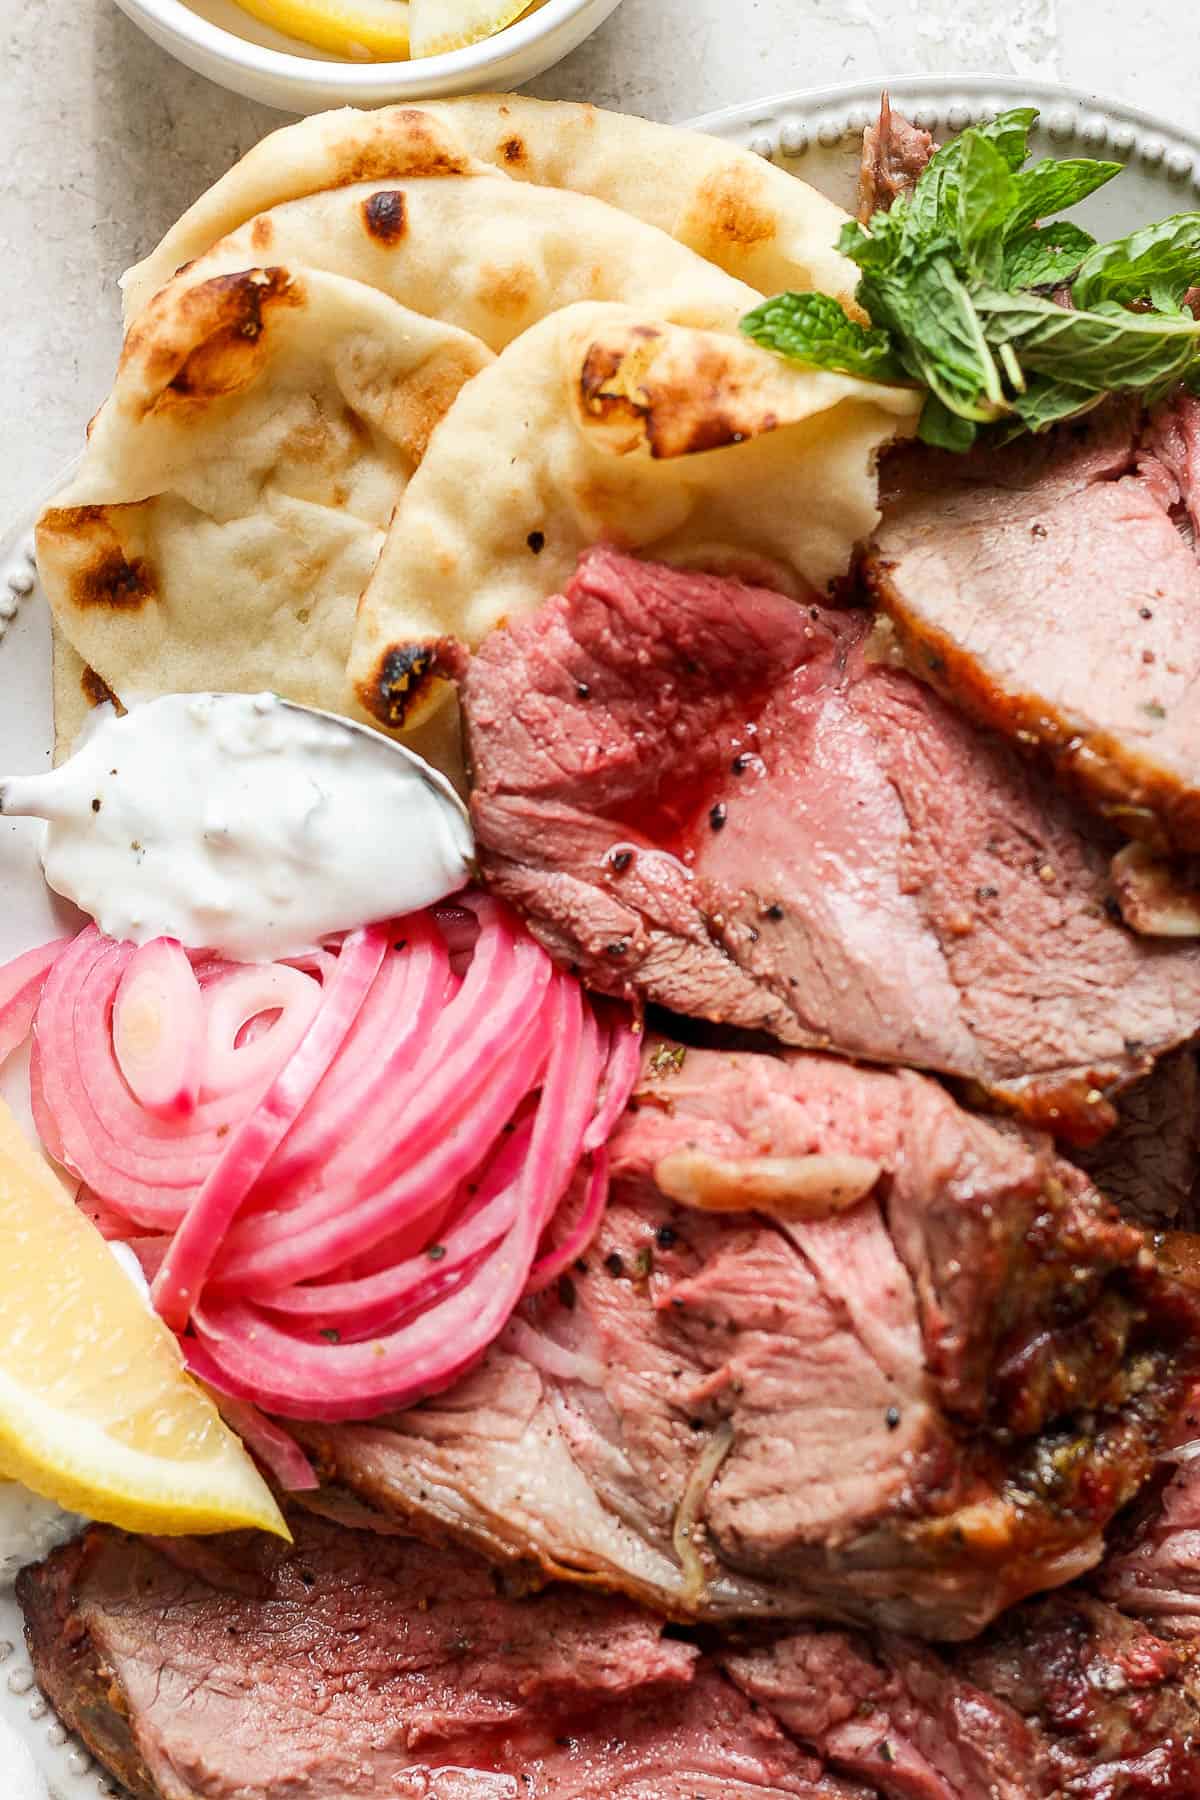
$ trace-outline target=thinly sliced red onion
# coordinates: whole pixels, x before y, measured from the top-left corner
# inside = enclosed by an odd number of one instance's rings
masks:
[[[45,983],[54,964],[73,940],[65,937],[27,952],[0,968],[0,1066],[26,1040],[32,1028],[34,1017]]]
[[[352,933],[345,942],[335,972],[318,1013],[294,1055],[277,1076],[260,1103],[234,1133],[180,1226],[151,1291],[154,1304],[166,1323],[180,1332],[186,1325],[226,1232],[259,1175],[311,1096],[346,1037],[388,950],[388,932],[374,925]]]
[[[213,1398],[224,1420],[263,1466],[283,1492],[312,1492],[321,1485],[309,1459],[294,1438],[267,1417],[251,1402],[233,1397],[213,1388]],[[188,1362],[192,1373],[203,1379],[200,1369],[194,1366],[189,1356]]]
[[[321,984],[312,976],[284,964],[250,965],[234,971],[227,979],[211,984],[203,995],[204,1029],[203,1095],[208,1099],[244,1090],[257,1081],[272,1079],[298,1046],[323,1000]],[[241,1037],[245,1027],[266,1013],[277,1015],[268,1030],[246,1041]]]
[[[549,958],[530,939],[514,948],[507,922],[481,932],[477,960],[484,972],[476,983],[474,963],[460,994],[442,1011],[430,1035],[426,1051],[395,1085],[390,1108],[376,1109],[356,1124],[356,1141],[331,1157],[314,1191],[275,1215],[257,1215],[233,1232],[215,1272],[222,1288],[237,1293],[278,1288],[321,1275],[401,1228],[477,1166],[488,1145],[538,1079],[553,1042],[540,1001],[551,981]],[[346,1207],[346,1193],[355,1195],[355,1206]]]
[[[231,1239],[229,1258],[222,1261],[218,1278],[229,1291],[265,1291],[323,1275],[347,1260],[362,1255],[385,1237],[394,1235],[427,1211],[439,1195],[447,1195],[476,1168],[488,1144],[539,1080],[551,1046],[543,1011],[522,1020],[523,1030],[515,1031],[508,1065],[477,1100],[467,1119],[448,1120],[445,1134],[421,1154],[423,1140],[434,1133],[413,1134],[414,1162],[376,1192],[358,1195],[353,1208],[346,1207],[344,1193],[331,1186],[294,1212],[264,1223],[260,1239],[257,1219],[243,1230],[240,1243]]]
[[[410,1069],[424,1047],[438,1015],[449,962],[441,936],[426,918],[419,916],[396,923],[391,955],[374,984],[355,1025],[313,1099],[280,1146],[266,1173],[271,1184],[287,1188],[315,1167],[325,1168],[333,1154],[363,1131],[376,1129],[371,1109]]]
[[[592,1168],[586,1184],[583,1203],[561,1242],[539,1258],[532,1267],[526,1289],[528,1294],[536,1294],[547,1287],[584,1254],[594,1238],[605,1210],[608,1192],[608,1157],[605,1149],[592,1152]]]
[[[197,1106],[205,1061],[204,1000],[187,953],[176,939],[158,938],[137,949],[125,965],[115,991],[112,1015],[112,1043],[117,1064],[135,1100],[154,1117],[170,1120],[187,1117]]]
[[[291,964],[249,969],[194,952],[168,974],[199,1001],[206,1064],[192,1111],[180,1116],[181,1079],[154,1067],[158,1088],[123,1074],[113,1036],[114,1008],[147,954],[88,929],[46,958],[30,1074],[36,1117],[46,1146],[85,1182],[103,1228],[135,1251],[169,1323],[192,1326],[184,1344],[198,1374],[232,1398],[297,1418],[365,1418],[445,1388],[484,1353],[529,1285],[545,1286],[587,1247],[608,1194],[605,1141],[630,1092],[638,1066],[638,1036],[615,1004],[589,1001],[497,900],[469,893],[462,903],[347,936],[341,944]]]
[[[511,1229],[519,1199],[518,1178],[532,1134],[532,1119],[527,1118],[518,1129],[500,1142],[486,1172],[479,1177],[475,1192],[449,1229],[430,1239],[423,1254],[400,1260],[393,1266],[356,1279],[298,1285],[261,1297],[260,1304],[275,1315],[348,1334],[372,1335],[392,1328],[404,1315],[434,1299]]]
[[[605,1010],[610,1017],[609,1041],[602,1059],[604,1068],[603,1091],[599,1107],[583,1138],[582,1149],[586,1154],[606,1144],[619,1118],[625,1111],[639,1075],[642,1049],[641,1029],[636,1030],[623,1008],[619,1018],[611,1018],[614,1009],[608,1005]]]

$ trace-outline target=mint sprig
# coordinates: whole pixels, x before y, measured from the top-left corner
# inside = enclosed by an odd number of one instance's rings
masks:
[[[844,226],[837,247],[861,269],[855,297],[873,322],[862,326],[828,295],[789,293],[767,300],[742,320],[742,329],[759,344],[799,362],[872,380],[912,383],[928,390],[919,435],[943,448],[966,450],[982,427],[1038,431],[1087,411],[1113,390],[1164,393],[1178,380],[1200,389],[1200,324],[1182,305],[1188,289],[1200,283],[1200,213],[1182,214],[1100,246],[1077,223],[1055,217],[1116,177],[1123,165],[1091,159],[1028,161],[1028,135],[1037,115],[1033,109],[1014,109],[953,139],[935,154],[912,189],[864,224]]]

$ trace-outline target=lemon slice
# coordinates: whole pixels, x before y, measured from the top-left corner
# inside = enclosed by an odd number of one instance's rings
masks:
[[[204,1392],[186,1375],[178,1345],[164,1325],[149,1312],[96,1229],[72,1202],[0,1101],[0,1472],[67,1509],[135,1531],[168,1534],[256,1527],[288,1537],[281,1514],[256,1467]]]
[[[421,58],[465,47],[490,37],[514,22],[529,6],[529,0],[411,0],[410,11],[411,57]]]
[[[260,21],[293,38],[334,55],[351,60],[403,60],[409,57],[409,0],[237,0],[242,9]]]

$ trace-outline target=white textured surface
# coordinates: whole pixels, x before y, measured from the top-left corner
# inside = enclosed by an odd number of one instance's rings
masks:
[[[145,252],[188,201],[281,116],[228,94],[182,68],[145,39],[107,0],[0,0],[0,267],[0,331],[6,380],[0,386],[0,520],[10,516],[51,478],[80,442],[83,426],[107,390],[118,342],[115,274]],[[1135,103],[1185,127],[1196,122],[1200,43],[1179,0],[1145,0],[1137,8],[1107,0],[628,0],[576,54],[532,86],[545,97],[584,98],[657,117],[679,119],[781,90],[919,71],[979,70],[1056,79]]]

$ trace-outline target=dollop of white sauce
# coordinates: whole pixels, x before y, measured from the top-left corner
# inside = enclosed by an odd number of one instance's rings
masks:
[[[111,937],[142,943],[162,935],[242,961],[263,961],[305,953],[333,934],[424,907],[456,891],[469,879],[473,842],[464,811],[445,778],[377,734],[286,703],[271,695],[170,695],[135,706],[121,718],[107,705],[71,758],[56,771],[0,782],[0,812],[30,814],[47,819],[43,864],[48,885],[77,904]]]
[[[41,1560],[55,1549],[71,1540],[83,1529],[87,1520],[66,1511],[17,1482],[0,1479],[0,1584],[9,1587],[22,1567]]]
[[[48,1800],[48,1788],[36,1768],[30,1751],[9,1725],[0,1720],[0,1770],[4,1777],[4,1800]]]

